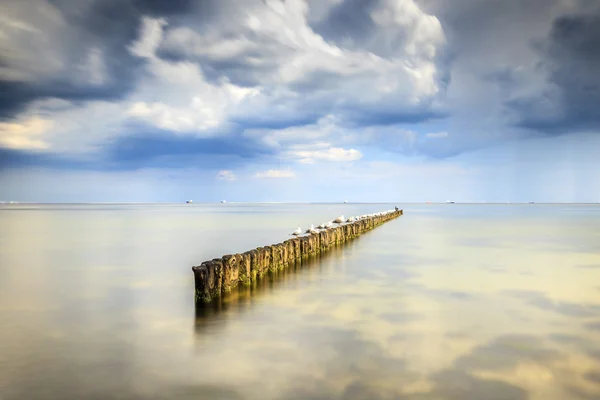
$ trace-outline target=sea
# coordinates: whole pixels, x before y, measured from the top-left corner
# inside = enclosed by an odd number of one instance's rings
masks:
[[[0,204],[0,400],[85,399],[316,400],[320,399],[517,400],[600,400],[600,204],[302,204],[186,204]],[[210,259],[284,241],[299,226],[303,229],[334,219],[395,208],[404,209],[404,215],[299,266],[263,277],[256,285],[242,288],[207,306],[195,304],[192,267]]]

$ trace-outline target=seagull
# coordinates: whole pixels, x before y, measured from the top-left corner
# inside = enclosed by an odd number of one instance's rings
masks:
[[[344,216],[342,215],[340,216],[334,220],[335,223],[340,224],[344,222]]]
[[[302,232],[301,228],[299,226],[295,231],[290,234],[296,236],[301,234]]]
[[[350,217],[345,221],[349,223],[354,221],[354,217]]]
[[[309,228],[304,232],[307,233],[313,233],[311,232],[315,231],[314,226],[315,225],[311,224],[310,228]]]
[[[327,229],[332,227],[332,221],[330,221],[326,223],[325,228]]]

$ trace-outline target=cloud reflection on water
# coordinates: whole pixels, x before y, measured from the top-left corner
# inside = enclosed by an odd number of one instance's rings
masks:
[[[193,308],[190,262],[219,249],[209,235],[186,238],[202,223],[179,210],[173,214],[161,210],[156,218],[143,214],[144,223],[132,219],[122,235],[111,239],[107,233],[120,224],[118,213],[86,218],[86,235],[79,229],[81,223],[65,214],[35,221],[24,215],[20,221],[35,225],[29,242],[22,227],[9,232],[0,228],[0,237],[11,244],[10,252],[0,251],[4,276],[9,276],[8,292],[0,293],[0,343],[11,343],[9,350],[0,352],[0,386],[6,399],[90,398],[115,399],[362,399],[457,400],[476,399],[583,400],[599,397],[600,345],[597,328],[600,318],[599,269],[576,266],[600,264],[600,255],[580,251],[580,238],[590,234],[575,221],[560,220],[565,229],[550,229],[543,219],[535,224],[522,215],[509,220],[488,218],[482,206],[476,219],[447,219],[442,215],[417,215],[388,224],[303,266],[293,266],[204,308]],[[564,241],[559,250],[541,251],[539,242],[518,242],[537,235],[550,235],[550,242]],[[240,224],[254,225],[267,216],[251,213]],[[46,235],[58,224],[67,230],[61,239]],[[478,245],[457,241],[481,235]],[[528,233],[515,240],[510,234],[523,228]],[[237,246],[249,246],[255,238],[245,238]],[[600,227],[598,219],[595,225],[588,221],[589,229]],[[73,240],[70,250],[61,240]],[[477,226],[487,226],[485,230],[473,231]],[[511,246],[495,246],[501,240]],[[231,227],[221,227],[231,236]],[[97,250],[94,237],[102,243]]]

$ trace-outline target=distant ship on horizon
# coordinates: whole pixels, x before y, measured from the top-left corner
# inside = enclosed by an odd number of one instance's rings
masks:
[[[226,200],[221,200],[221,203],[226,203]]]
[[[186,203],[189,204],[193,203],[193,200],[186,200]]]

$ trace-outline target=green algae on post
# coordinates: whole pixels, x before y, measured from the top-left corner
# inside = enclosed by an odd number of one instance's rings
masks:
[[[294,238],[274,245],[261,247],[239,254],[224,255],[223,257],[204,262],[200,265],[192,267],[195,279],[195,287],[196,301],[207,303],[220,296],[229,292],[239,284],[248,285],[257,280],[268,272],[275,272],[284,268],[291,264],[301,261],[311,255],[327,251],[331,246],[348,241],[388,221],[403,215],[403,210],[396,209],[390,212],[378,214],[304,236]]]

